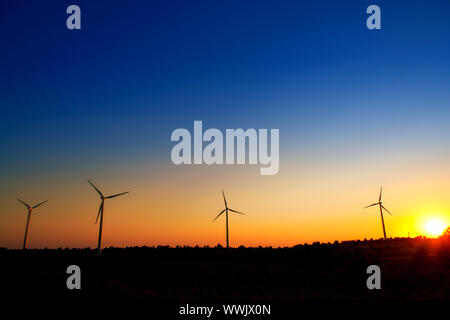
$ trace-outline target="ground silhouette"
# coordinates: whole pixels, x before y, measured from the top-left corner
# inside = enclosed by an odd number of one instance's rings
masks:
[[[336,299],[341,300],[389,300],[404,299],[409,300],[450,299],[450,236],[443,237],[437,239],[419,238],[404,238],[305,244],[287,248],[247,248],[243,247],[228,249],[221,247],[145,247],[105,248],[99,258],[95,249],[66,249],[16,250],[0,249],[0,273],[2,288],[12,296],[23,297],[24,293],[50,299],[74,296],[90,299],[100,295],[104,297],[121,297],[140,300],[159,301],[280,301]],[[82,290],[68,290],[66,286],[66,267],[74,264],[80,266],[82,273]],[[382,273],[382,290],[368,290],[366,286],[366,268],[373,264],[379,265]]]

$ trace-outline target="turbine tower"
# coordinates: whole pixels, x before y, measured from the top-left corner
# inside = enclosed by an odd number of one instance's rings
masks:
[[[386,238],[386,234],[384,220],[383,214],[383,210],[384,210],[391,215],[392,215],[382,204],[382,186],[380,190],[379,201],[376,203],[374,203],[365,207],[363,209],[378,205],[379,206],[381,218],[383,231],[384,237],[385,240]]]
[[[101,253],[101,247],[102,227],[103,219],[104,205],[105,199],[108,199],[123,195],[129,193],[129,191],[109,196],[104,196],[100,190],[90,181],[88,179],[89,184],[97,191],[100,196],[101,200],[101,202],[98,213],[95,223],[97,223],[100,216],[99,236],[98,237],[98,254],[100,257]]]
[[[225,195],[223,190],[222,189],[223,200],[224,198],[225,209],[221,211],[218,215],[213,221],[213,222],[225,212],[226,214],[226,247],[228,250],[229,246],[229,235],[228,216],[228,211],[244,215],[244,213],[234,210],[228,207]]]
[[[26,249],[27,240],[28,234],[29,224],[32,211],[34,209],[38,207],[48,201],[49,200],[46,200],[34,206],[31,206],[26,203],[18,198],[17,199],[17,200],[27,207],[28,211],[26,227],[25,235],[23,245],[23,249]]]

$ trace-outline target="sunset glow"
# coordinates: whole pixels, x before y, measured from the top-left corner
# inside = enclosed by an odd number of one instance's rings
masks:
[[[424,226],[426,231],[429,236],[433,236],[434,237],[439,236],[443,233],[447,226],[444,222],[438,219],[431,219],[426,222],[425,226]]]

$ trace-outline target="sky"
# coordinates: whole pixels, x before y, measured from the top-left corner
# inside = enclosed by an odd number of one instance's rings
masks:
[[[450,225],[450,89],[450,25],[448,1],[376,1],[381,10],[381,30],[366,29],[366,8],[373,3],[364,1],[149,1],[0,1],[0,247],[19,248],[22,244],[27,212],[16,197],[32,204],[49,199],[31,215],[28,247],[96,247],[98,226],[94,223],[101,200],[87,182],[90,178],[106,195],[128,191],[132,193],[105,202],[103,246],[166,245],[223,245],[225,240],[225,219],[211,220],[224,208],[220,190],[224,189],[231,208],[245,212],[246,216],[230,215],[230,246],[289,246],[294,244],[383,237],[378,209],[361,209],[377,200],[383,184],[383,203],[393,215],[384,217],[388,237],[427,235],[424,225],[432,218]],[[280,170],[275,176],[261,176],[256,165],[174,165],[171,160],[171,132],[179,127],[193,131],[193,121],[202,120],[204,128],[276,128],[280,130]],[[66,29],[66,7],[76,3],[81,9],[81,30]]]

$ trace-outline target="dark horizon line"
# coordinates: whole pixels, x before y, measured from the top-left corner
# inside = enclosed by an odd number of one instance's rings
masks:
[[[429,237],[422,235],[414,237],[392,237],[385,239],[381,237],[376,239],[372,238],[368,239],[344,240],[340,241],[336,240],[332,242],[322,242],[318,241],[309,243],[301,243],[290,246],[247,246],[241,245],[237,247],[230,247],[229,249],[286,249],[299,247],[318,246],[322,246],[346,244],[366,242],[382,242],[392,240],[434,240],[438,240],[445,237],[444,233],[443,235],[436,237]],[[126,249],[156,249],[160,248],[169,249],[181,249],[185,248],[198,249],[228,249],[220,244],[213,246],[207,245],[201,246],[197,245],[193,246],[187,245],[178,245],[174,246],[168,245],[157,245],[149,246],[145,245],[141,246],[129,246],[119,247],[111,246],[103,248],[103,250]],[[0,247],[0,250],[23,251],[55,250],[97,250],[97,248],[91,247],[54,247],[50,248],[46,247],[42,248],[36,248],[18,249],[20,248],[11,249],[7,247]]]

